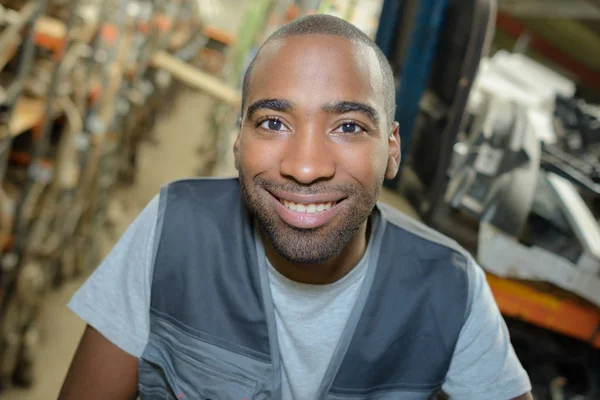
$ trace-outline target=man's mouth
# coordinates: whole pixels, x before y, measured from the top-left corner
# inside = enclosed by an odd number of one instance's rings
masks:
[[[318,203],[311,203],[307,204],[294,202],[279,198],[279,201],[289,210],[299,213],[316,214],[321,212],[330,210],[330,209],[340,202],[338,201],[334,201]]]
[[[342,195],[333,193],[329,194],[306,195],[287,192],[281,192],[275,193],[267,191],[275,210],[281,219],[289,225],[299,229],[315,229],[328,223],[338,215],[344,208],[346,197]]]

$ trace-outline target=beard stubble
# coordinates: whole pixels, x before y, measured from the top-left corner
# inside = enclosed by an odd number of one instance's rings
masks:
[[[322,182],[311,185],[301,185],[295,182],[277,183],[258,177],[248,180],[240,170],[239,181],[243,199],[250,212],[257,220],[261,229],[271,243],[275,251],[288,262],[296,264],[320,264],[332,259],[341,253],[346,246],[353,238],[372,212],[378,199],[383,181],[375,183],[371,191],[357,185],[336,185]],[[337,193],[344,193],[348,202],[346,209],[336,216],[333,220],[322,226],[314,229],[300,229],[289,225],[283,221],[272,207],[267,191],[273,190],[302,194]]]

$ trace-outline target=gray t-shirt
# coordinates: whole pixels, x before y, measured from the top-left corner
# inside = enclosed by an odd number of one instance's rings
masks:
[[[312,285],[295,282],[280,274],[269,263],[269,274],[282,366],[282,394],[284,400],[313,400],[317,398],[317,393],[342,333],[357,299],[360,288],[366,274],[367,257],[363,257],[359,264],[343,278],[329,285]]]
[[[284,400],[313,400],[356,299],[368,266],[364,257],[360,264],[348,275],[334,284],[322,286],[298,284],[280,275],[271,266],[270,277],[282,362],[282,376]],[[149,336],[150,291],[152,279],[152,257],[158,208],[158,196],[151,201],[125,233],[106,258],[70,301],[69,308],[121,349],[137,357],[141,356]],[[517,358],[510,343],[508,331],[499,311],[480,267],[472,265],[474,278],[470,283],[473,295],[470,314],[460,333],[453,358],[442,389],[453,399],[508,400],[531,390],[529,379]]]

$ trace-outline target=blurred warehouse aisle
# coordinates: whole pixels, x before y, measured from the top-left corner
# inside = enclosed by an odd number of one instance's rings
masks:
[[[171,114],[157,123],[156,134],[157,143],[143,143],[140,153],[138,175],[135,185],[117,192],[109,210],[111,219],[115,224],[113,232],[107,233],[102,252],[107,253],[135,217],[159,190],[161,185],[168,181],[197,174],[200,160],[195,150],[209,139],[203,134],[212,102],[211,98],[194,92],[185,92],[179,97]],[[85,325],[65,306],[72,295],[85,279],[79,279],[67,283],[63,288],[48,295],[44,317],[45,329],[42,346],[38,355],[39,362],[35,365],[37,380],[35,385],[29,390],[16,389],[0,394],[0,400],[47,400],[56,398]]]

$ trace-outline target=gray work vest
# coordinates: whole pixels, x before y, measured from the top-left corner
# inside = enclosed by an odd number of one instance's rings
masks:
[[[191,179],[168,184],[161,190],[156,234],[150,315],[150,337],[139,363],[139,389],[141,399],[246,400],[281,399],[281,370],[274,314],[264,250],[253,228],[253,222],[244,205],[237,179]],[[448,370],[458,336],[467,316],[469,300],[467,257],[453,242],[381,203],[373,212],[379,213],[380,221],[372,234],[380,248],[370,248],[368,270],[363,286],[321,385],[318,399],[343,399],[406,400],[428,399],[439,390]]]

